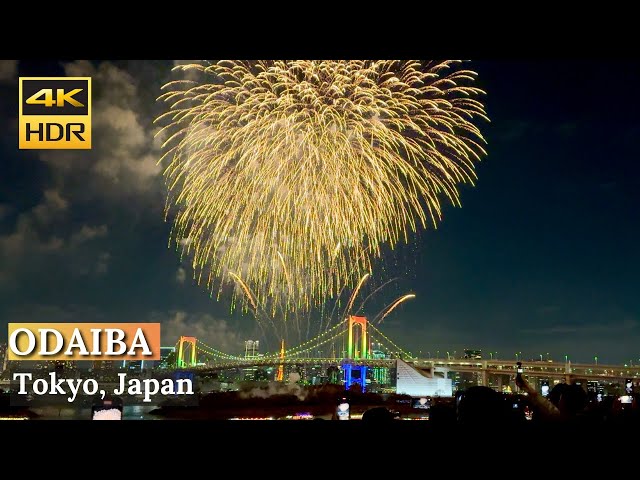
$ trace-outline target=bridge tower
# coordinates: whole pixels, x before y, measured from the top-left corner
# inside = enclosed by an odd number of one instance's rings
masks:
[[[366,384],[367,365],[357,365],[349,360],[355,360],[365,359],[369,358],[367,332],[367,317],[349,315],[348,320],[348,332],[347,361],[342,365],[344,372],[345,389],[349,389],[353,385],[359,385],[364,393]]]
[[[347,358],[350,359],[364,359],[368,358],[367,324],[367,317],[349,315],[348,322],[348,335]],[[358,326],[360,330],[356,330]],[[358,343],[360,348],[358,350]]]
[[[196,345],[197,341],[196,337],[188,336],[181,336],[179,340],[178,354],[177,359],[177,368],[191,367],[196,365]],[[185,343],[190,345],[191,349],[189,362],[185,362],[184,357],[184,347]]]
[[[282,382],[284,379],[284,364],[280,364],[277,371],[276,380]],[[284,339],[282,339],[281,343],[281,347],[279,357],[283,361],[285,357],[285,348]]]

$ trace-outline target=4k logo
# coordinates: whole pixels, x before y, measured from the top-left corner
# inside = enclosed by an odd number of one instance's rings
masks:
[[[91,149],[91,77],[20,77],[19,102],[19,149]]]

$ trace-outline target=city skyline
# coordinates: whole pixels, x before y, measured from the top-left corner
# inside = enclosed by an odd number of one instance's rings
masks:
[[[478,86],[488,92],[484,101],[492,124],[483,126],[489,154],[477,167],[477,186],[462,188],[462,209],[444,205],[440,228],[421,231],[411,244],[388,254],[385,268],[372,271],[372,289],[398,276],[359,313],[371,317],[399,295],[410,292],[416,295],[383,321],[384,332],[412,353],[459,352],[472,347],[516,359],[516,351],[533,360],[540,354],[589,362],[597,355],[602,363],[640,362],[639,304],[633,283],[640,259],[633,242],[638,233],[638,164],[633,161],[640,125],[633,115],[640,95],[631,88],[640,81],[640,63],[628,61],[484,61],[468,63],[478,74]],[[218,302],[193,282],[190,264],[166,245],[170,226],[163,218],[165,188],[157,161],[160,155],[151,121],[160,107],[155,101],[161,85],[169,78],[172,61],[134,61],[0,62],[1,165],[0,170],[0,343],[5,342],[7,322],[160,321],[163,325],[163,345],[182,335],[193,335],[222,350],[242,351],[245,339],[263,340],[251,314],[231,313],[228,299]],[[94,148],[90,153],[17,150],[17,76],[64,75],[91,75],[94,83]],[[624,92],[624,103],[612,100],[611,91]]]

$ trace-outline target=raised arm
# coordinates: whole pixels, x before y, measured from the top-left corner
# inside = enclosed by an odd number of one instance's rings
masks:
[[[542,417],[549,420],[553,420],[560,419],[561,415],[559,409],[547,399],[543,397],[519,374],[516,378],[516,385],[527,393],[530,401],[535,411],[539,412]]]

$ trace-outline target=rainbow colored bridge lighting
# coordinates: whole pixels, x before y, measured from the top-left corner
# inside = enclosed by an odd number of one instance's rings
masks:
[[[177,367],[180,368],[191,367],[195,367],[197,363],[196,360],[196,345],[197,341],[196,337],[190,336],[181,336],[179,340],[178,354],[177,359]],[[184,357],[184,347],[185,343],[191,347],[190,354],[190,358],[188,363],[185,362]]]

